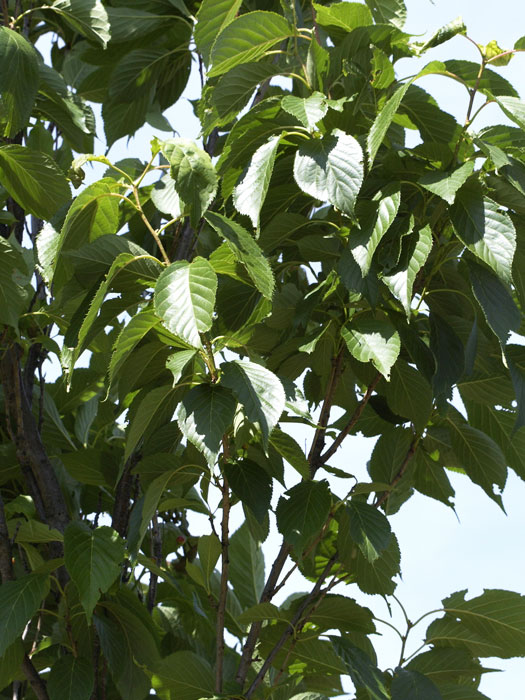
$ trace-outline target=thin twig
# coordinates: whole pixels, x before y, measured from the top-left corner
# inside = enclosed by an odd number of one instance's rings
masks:
[[[216,644],[216,665],[215,688],[216,693],[222,693],[225,644],[224,636],[225,618],[228,590],[229,556],[229,517],[230,509],[229,486],[225,476],[222,487],[222,513],[221,536],[221,573],[220,590],[217,611]],[[226,442],[226,438],[223,438],[223,446]],[[228,451],[224,449],[225,454]]]
[[[152,525],[151,530],[151,553],[156,565],[160,566],[162,562],[162,542],[161,533],[159,527],[157,515],[155,514],[151,521]],[[157,590],[158,577],[156,573],[152,572],[150,574],[150,582],[148,592],[147,606],[150,613],[152,612],[155,605]]]
[[[325,444],[326,428],[329,421],[335,391],[342,372],[343,350],[341,347],[336,357],[332,358],[332,367],[324,398],[319,420],[308,457],[310,468],[310,477],[313,478],[318,468],[322,465],[321,454]]]
[[[335,453],[345,438],[355,426],[360,418],[375,388],[382,377],[382,376],[379,372],[368,387],[366,392],[362,399],[359,403],[347,424],[346,425],[336,438],[332,444],[320,458],[321,464],[325,464]]]
[[[246,700],[250,698],[263,680],[274,659],[290,637],[294,633],[296,626],[301,620],[305,611],[308,607],[318,596],[325,580],[329,575],[336,560],[335,553],[330,559],[322,573],[310,593],[301,604],[289,624],[289,625],[271,651],[267,656],[264,663],[245,695]]]

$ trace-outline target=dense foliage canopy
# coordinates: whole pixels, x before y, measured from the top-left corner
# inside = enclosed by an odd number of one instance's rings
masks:
[[[367,608],[354,600],[356,590],[393,600],[401,554],[389,520],[416,491],[453,507],[449,470],[462,472],[500,506],[508,467],[525,480],[525,347],[514,343],[524,324],[525,297],[525,103],[497,69],[525,47],[525,37],[508,50],[475,44],[460,19],[440,29],[424,42],[404,32],[404,0],[368,0],[364,3],[290,0],[3,0],[0,34],[0,372],[2,388],[0,442],[0,698],[50,700],[197,700],[210,697],[321,700],[350,688],[358,700],[481,700],[482,658],[525,656],[525,599],[517,592],[488,590],[474,599],[453,592],[437,610],[400,630],[399,666],[382,670],[371,636],[383,625],[373,596]],[[163,113],[180,99],[194,62],[199,67],[203,90],[194,107],[202,126],[202,143],[164,135],[172,130]],[[95,132],[103,128],[108,147],[148,123],[157,130],[149,162],[94,155]],[[465,122],[459,125],[421,86],[431,73],[465,88]],[[358,435],[378,436],[365,479],[361,464],[333,467],[333,455]],[[431,61],[431,49],[459,34],[472,41],[473,60]],[[396,61],[429,53],[429,63],[416,75],[398,80]],[[309,581],[310,591],[274,602],[295,569]],[[475,116],[491,102],[511,121],[476,130]],[[265,568],[261,545],[275,528],[282,542]],[[307,454],[289,432],[294,422],[312,434]],[[408,634],[424,644],[411,658],[404,652]],[[241,527],[232,528],[232,509],[243,512]],[[44,381],[49,358],[59,370]],[[93,167],[101,178],[83,185]]]

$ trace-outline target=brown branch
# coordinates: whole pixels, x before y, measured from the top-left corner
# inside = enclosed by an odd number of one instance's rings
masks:
[[[325,464],[335,453],[346,437],[355,426],[360,418],[375,388],[383,376],[379,372],[368,387],[366,392],[362,399],[359,403],[347,424],[339,434],[331,445],[324,454],[321,455],[320,460],[321,464]]]
[[[308,459],[310,466],[310,477],[313,478],[317,470],[323,463],[321,460],[321,454],[325,444],[326,430],[329,420],[335,391],[342,372],[343,350],[342,347],[337,356],[332,358],[332,367],[325,394],[318,424],[309,454]]]
[[[12,438],[15,444],[17,457],[22,469],[28,489],[35,502],[39,514],[49,526],[63,532],[70,520],[63,495],[55,472],[42,442],[25,388],[20,367],[20,349],[16,344],[6,350],[0,364],[0,371],[5,397],[6,412]],[[63,555],[62,544],[52,543],[52,557],[59,557]]]
[[[22,663],[22,669],[25,675],[28,680],[35,695],[38,700],[49,700],[45,682],[41,678],[31,660],[27,654],[25,654]]]
[[[245,695],[246,700],[250,700],[249,699],[263,680],[274,659],[288,640],[294,633],[297,625],[301,620],[305,611],[308,607],[317,597],[321,591],[322,585],[330,573],[333,566],[336,560],[336,555],[332,555],[325,568],[310,593],[301,604],[289,624],[289,625],[266,658],[264,663]]]
[[[115,491],[115,499],[112,516],[112,527],[124,538],[126,537],[128,526],[130,511],[131,490],[133,481],[132,470],[141,459],[141,453],[133,452],[128,459],[126,463],[122,474]]]
[[[216,638],[216,662],[215,693],[222,694],[225,646],[224,633],[226,608],[228,592],[229,552],[229,523],[230,503],[229,486],[225,476],[223,477],[222,494],[222,512],[221,535],[221,545],[222,549],[221,558],[221,574],[219,598],[217,609]],[[225,454],[227,454],[226,445],[226,438],[222,441],[225,446]]]
[[[151,538],[151,554],[157,566],[160,566],[162,562],[162,538],[158,523],[157,515],[155,514],[152,519]],[[158,575],[151,571],[148,593],[147,607],[150,613],[151,613],[155,605],[157,591]]]
[[[3,23],[5,27],[9,27],[10,23],[8,9],[8,4],[7,0],[1,0],[2,5]]]
[[[381,496],[374,502],[374,507],[379,508],[389,497],[391,492],[397,485],[403,477],[409,464],[415,453],[421,436],[417,436],[412,441],[399,470],[391,483],[388,491],[383,492]]]

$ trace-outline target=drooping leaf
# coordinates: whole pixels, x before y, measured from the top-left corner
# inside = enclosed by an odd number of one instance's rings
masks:
[[[152,678],[153,688],[162,692],[167,690],[180,700],[197,700],[213,696],[214,680],[210,665],[206,660],[191,651],[177,651],[162,659]]]
[[[198,51],[202,56],[206,65],[210,63],[210,54],[213,46],[217,38],[225,27],[235,18],[243,0],[203,0],[197,14],[197,23],[195,27],[195,41]]]
[[[256,518],[261,522],[266,515],[270,507],[272,492],[272,480],[265,470],[251,460],[245,459],[236,463],[226,463],[224,468],[227,479],[233,494],[251,509]]]
[[[504,113],[509,119],[518,125],[521,129],[525,129],[525,103],[516,96],[506,96],[501,96],[496,100]]]
[[[47,682],[47,686],[50,700],[89,700],[94,686],[95,681],[93,667],[90,659],[69,654],[58,659],[52,666]]]
[[[184,370],[191,360],[195,358],[196,352],[195,350],[182,350],[172,354],[168,359],[166,363],[166,368],[172,372],[173,376],[173,385],[176,386],[183,373]]]
[[[397,359],[400,349],[400,341],[398,333],[389,321],[362,317],[353,322],[349,322],[342,327],[341,334],[350,352],[358,361],[366,363],[370,361],[389,381],[391,369]]]
[[[259,59],[275,46],[294,34],[294,30],[284,18],[276,13],[256,10],[239,16],[226,26],[214,42],[211,52],[212,69],[207,73],[210,78],[218,76],[228,71],[238,65]]]
[[[11,581],[4,581],[0,589],[0,621],[2,632],[0,636],[0,657],[4,655],[5,651],[20,637],[26,625],[41,605],[47,593],[49,584],[48,576],[43,574],[30,574]]]
[[[218,180],[216,172],[210,157],[205,151],[197,147],[195,143],[184,139],[171,139],[161,143],[162,152],[170,164],[170,174],[175,182],[175,186],[181,202],[181,208],[189,213],[192,226],[197,226],[200,219],[212,201],[216,193]]]
[[[474,294],[490,327],[498,338],[503,347],[506,343],[511,331],[517,331],[521,323],[521,314],[505,284],[494,274],[488,269],[467,258],[467,263]]]
[[[430,313],[430,346],[436,362],[436,370],[432,380],[433,389],[435,397],[451,397],[452,388],[462,375],[465,367],[465,354],[463,344],[449,324],[440,316],[435,313]]]
[[[410,315],[411,303],[413,292],[413,286],[416,279],[417,275],[425,263],[430,253],[433,241],[430,226],[427,225],[411,237],[407,247],[406,258],[401,260],[399,264],[392,273],[383,277],[384,282],[391,292],[402,304],[408,318]]]
[[[436,194],[443,199],[451,206],[454,202],[456,193],[471,175],[474,169],[474,161],[468,161],[450,173],[441,171],[425,173],[419,180],[419,183],[428,190]]]
[[[274,278],[270,265],[252,236],[239,224],[215,212],[208,212],[205,217],[208,222],[227,243],[239,262],[243,264],[257,289],[268,299],[272,298],[275,286]]]
[[[308,479],[310,470],[308,461],[302,449],[293,437],[277,428],[275,428],[270,437],[270,443],[277,451],[303,478]]]
[[[69,186],[64,175],[53,159],[42,153],[14,144],[0,146],[0,183],[19,204],[23,209],[37,217],[48,220],[56,213],[58,209],[69,201],[70,197]]]
[[[313,131],[317,123],[324,117],[328,110],[327,99],[325,95],[319,92],[315,92],[307,98],[300,98],[292,95],[288,95],[284,97],[281,104],[283,109],[297,118],[309,131]]]
[[[287,541],[295,547],[299,554],[312,536],[320,531],[329,514],[331,503],[331,495],[326,482],[304,481],[290,489],[279,500],[276,511],[278,529]]]
[[[379,149],[406,93],[411,83],[405,83],[399,87],[385,105],[379,112],[368,135],[367,144],[370,166],[372,165]]]
[[[487,435],[481,431],[467,424],[448,420],[451,439],[451,443],[454,451],[471,480],[481,486],[488,496],[500,504],[501,500],[499,493],[494,493],[494,484],[502,490],[506,482],[507,470],[506,460],[499,446]]]
[[[389,405],[393,412],[411,420],[417,432],[421,433],[429,420],[432,409],[432,389],[420,372],[404,361],[400,359],[393,365],[391,380],[387,388],[386,397]]]
[[[212,533],[212,534],[199,537],[198,546],[198,554],[204,577],[205,588],[209,592],[211,591],[210,584],[210,580],[222,550],[221,543],[217,536]]]
[[[323,202],[328,202],[345,214],[352,216],[356,199],[363,180],[363,155],[361,147],[354,137],[338,129],[334,129],[331,134],[327,134],[322,139],[313,138],[301,145],[296,154],[294,164],[294,176],[297,183],[302,190],[313,197]]]
[[[360,268],[364,278],[369,272],[373,256],[381,240],[393,222],[398,212],[401,197],[399,188],[394,186],[391,192],[380,198],[377,205],[373,204],[367,209],[363,218],[360,222],[361,229],[350,235],[349,244],[353,256]]]
[[[419,52],[422,53],[427,50],[442,44],[459,34],[465,35],[467,29],[461,16],[456,18],[433,33],[429,39],[420,47]]]
[[[218,113],[221,123],[231,121],[247,104],[256,87],[275,75],[279,70],[275,64],[263,62],[250,62],[237,66],[221,76],[213,90],[210,98]]]
[[[433,682],[421,673],[403,668],[396,668],[396,674],[392,682],[392,700],[443,700],[440,692]]]
[[[157,282],[154,299],[156,313],[167,328],[190,346],[196,348],[202,348],[200,333],[204,333],[211,328],[217,285],[217,277],[208,261],[198,256],[190,263],[183,261],[175,262],[162,272]]]
[[[348,527],[350,535],[359,547],[366,559],[372,563],[378,558],[379,554],[387,548],[389,544],[391,535],[391,531],[389,523],[385,516],[372,506],[357,500],[352,500],[345,509],[346,517],[340,521],[340,527]]]
[[[234,190],[233,195],[234,206],[242,214],[249,216],[255,229],[259,228],[260,212],[266,197],[281,136],[273,136],[255,152],[248,168],[242,179]]]
[[[2,71],[0,75],[0,94],[2,98],[5,121],[2,135],[7,138],[12,138],[24,127],[32,111],[38,88],[39,79],[38,60],[37,54],[32,45],[20,34],[7,27],[1,26],[0,31],[0,64],[10,68]]]
[[[238,400],[243,406],[248,419],[259,426],[261,431],[264,445],[268,445],[268,440],[284,409],[286,399],[284,390],[278,377],[261,365],[244,360],[235,360],[221,365],[222,376],[221,384],[230,388]]]
[[[475,255],[492,268],[504,282],[511,282],[513,256],[516,248],[516,233],[512,222],[507,213],[501,211],[497,204],[487,197],[483,197],[480,186],[467,184],[457,192],[455,203],[450,211],[451,219],[457,236]]]
[[[382,675],[378,668],[374,665],[366,653],[361,649],[352,644],[350,640],[345,638],[332,636],[330,638],[334,648],[337,653],[344,662],[354,685],[359,689],[366,689],[369,696],[375,700],[389,700],[389,694],[386,689]]]
[[[28,294],[23,285],[24,279],[22,272],[25,263],[22,257],[6,239],[0,239],[0,322],[11,326],[16,329],[18,328],[19,316],[27,306],[28,302]]]
[[[111,38],[110,26],[108,14],[101,0],[56,0],[51,4],[51,9],[61,15],[72,28],[88,39],[100,44],[104,49]]]
[[[120,333],[115,344],[108,371],[110,386],[115,380],[120,370],[132,351],[136,346],[152,328],[159,324],[159,318],[150,310],[145,310],[140,313],[132,317]]]
[[[404,0],[366,0],[367,5],[371,11],[375,21],[378,23],[392,24],[400,29],[402,29],[405,23],[407,14],[406,8]]]
[[[88,620],[91,620],[93,610],[102,593],[106,592],[119,574],[121,563],[124,557],[124,546],[123,541],[111,527],[103,526],[91,529],[85,522],[71,522],[64,533],[64,554],[66,567],[79,592],[80,599]]]
[[[171,385],[166,385],[154,388],[142,397],[137,409],[129,422],[128,427],[125,451],[124,455],[126,460],[137,447],[142,439],[156,427],[162,419],[168,420],[173,412],[175,407],[176,398],[174,390]]]
[[[223,436],[232,423],[236,405],[235,399],[229,391],[221,386],[201,384],[195,387],[188,392],[181,403],[178,413],[178,424],[185,437],[196,446],[199,451],[203,453],[211,467],[213,464],[219,451]]]
[[[265,584],[265,561],[260,542],[254,540],[246,523],[233,533],[230,539],[229,553],[230,557],[230,580],[236,595],[243,606],[252,606],[259,602]]]

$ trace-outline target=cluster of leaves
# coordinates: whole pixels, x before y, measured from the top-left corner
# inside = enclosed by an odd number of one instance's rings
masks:
[[[508,338],[522,331],[525,305],[525,102],[493,67],[506,63],[525,43],[505,52],[494,42],[478,49],[478,61],[434,61],[404,83],[396,80],[395,61],[423,54],[467,29],[457,20],[420,44],[404,31],[404,0],[368,0],[364,3],[256,0],[56,0],[50,4],[1,0],[0,70],[0,295],[2,407],[0,501],[0,697],[66,700],[224,697],[313,700],[341,694],[341,676],[350,676],[358,700],[480,700],[481,658],[525,656],[525,599],[517,593],[491,590],[472,600],[455,592],[432,617],[421,651],[405,659],[406,638],[415,624],[406,619],[398,668],[381,671],[370,637],[381,621],[351,597],[353,590],[392,597],[400,569],[400,550],[388,520],[416,491],[452,507],[454,492],[446,472],[460,471],[499,505],[509,467],[525,480],[525,349]],[[100,102],[107,145],[149,123],[161,131],[171,128],[162,114],[184,91],[193,58],[207,78],[195,107],[202,126],[203,147],[180,138],[153,139],[150,162],[92,155],[96,121],[90,103]],[[418,83],[430,73],[459,82],[465,89],[466,122],[460,126]],[[365,478],[329,464],[339,447],[357,434],[377,438]],[[516,126],[497,125],[475,132],[471,125],[479,111],[494,101]],[[272,601],[296,568],[312,583],[310,593],[293,594],[279,608]],[[283,541],[267,575],[261,548],[275,522]],[[288,423],[301,423],[313,433],[307,456],[286,429]],[[78,191],[88,164],[106,168],[102,178]],[[41,365],[51,356],[62,369],[56,380],[45,382]],[[208,516],[209,534],[192,533],[192,511]],[[332,491],[326,475],[352,480],[342,495]],[[230,510],[242,504],[242,526],[231,533]],[[37,50],[49,34],[52,42],[49,66]],[[464,406],[450,403],[456,388]]]

